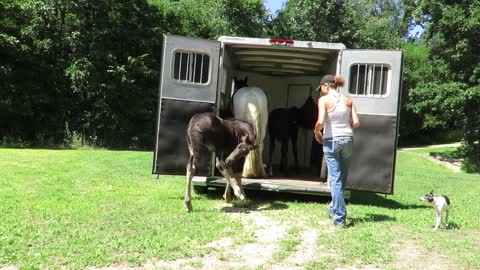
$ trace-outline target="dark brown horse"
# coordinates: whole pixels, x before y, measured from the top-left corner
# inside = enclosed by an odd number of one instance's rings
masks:
[[[301,107],[301,108],[294,107],[286,108],[279,108],[269,112],[268,129],[270,141],[269,164],[271,171],[272,169],[272,157],[275,147],[275,143],[277,140],[281,142],[281,152],[280,171],[285,172],[287,171],[287,166],[288,142],[291,141],[294,156],[295,170],[298,174],[299,169],[298,162],[297,140],[298,134],[298,129],[301,128],[313,130],[318,113],[318,108],[312,97],[310,95]]]
[[[297,172],[298,170],[297,139],[298,135],[299,122],[298,122],[300,110],[296,107],[289,108],[278,108],[271,111],[269,115],[268,124],[268,129],[270,142],[269,153],[269,162],[270,170],[273,170],[272,165],[272,156],[275,150],[276,142],[277,140],[281,142],[281,149],[280,172],[286,172],[287,168],[287,163],[288,143],[291,142],[294,155],[295,169]]]
[[[233,188],[235,196],[243,202],[247,200],[241,182],[241,176],[246,155],[252,150],[256,148],[255,142],[256,136],[253,127],[249,123],[238,120],[224,120],[212,113],[201,113],[194,115],[191,119],[187,128],[187,141],[190,157],[187,166],[187,182],[185,200],[185,206],[188,211],[192,211],[191,196],[191,182],[197,166],[205,153],[215,152],[216,158],[216,165],[219,170],[226,179],[227,183],[224,198],[227,202],[231,200],[231,191],[230,186]]]

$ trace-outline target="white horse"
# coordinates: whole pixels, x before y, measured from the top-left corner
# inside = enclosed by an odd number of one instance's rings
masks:
[[[263,149],[263,142],[265,138],[268,119],[268,111],[267,96],[261,88],[257,87],[249,87],[245,85],[249,77],[246,77],[245,80],[235,80],[235,86],[238,90],[233,94],[233,105],[234,117],[252,124],[253,127],[256,134],[256,140],[255,145],[259,145],[257,149],[251,151],[246,157],[242,177],[256,177],[261,178],[266,176],[262,155]],[[240,87],[244,85],[247,87]]]

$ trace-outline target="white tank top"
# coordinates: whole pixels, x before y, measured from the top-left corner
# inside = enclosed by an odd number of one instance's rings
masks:
[[[342,94],[337,99],[332,92],[330,95],[334,102],[334,106],[329,110],[327,112],[324,128],[324,138],[330,138],[344,136],[353,136],[353,130],[350,122],[351,108],[346,105],[343,101]]]

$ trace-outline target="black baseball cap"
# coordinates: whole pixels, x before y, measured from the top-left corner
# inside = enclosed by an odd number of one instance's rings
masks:
[[[330,75],[324,75],[321,80],[320,83],[317,88],[317,91],[319,91],[321,86],[326,83],[334,83],[335,81],[335,77],[336,76],[328,74]]]

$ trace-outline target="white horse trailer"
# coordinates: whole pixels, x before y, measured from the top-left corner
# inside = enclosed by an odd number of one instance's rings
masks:
[[[350,97],[356,103],[361,125],[354,132],[354,153],[347,183],[347,189],[387,194],[393,194],[401,92],[403,53],[397,50],[350,50],[340,43],[266,39],[222,36],[216,41],[170,35],[164,35],[164,41],[156,137],[153,165],[153,174],[185,174],[188,155],[186,140],[186,128],[189,120],[196,112],[217,112],[231,100],[234,77],[241,78],[248,76],[248,85],[262,87],[268,98],[269,112],[276,108],[296,106],[300,107],[310,95],[317,101],[320,94],[316,89],[322,76],[328,74],[339,74],[345,77],[345,84],[338,92]],[[298,130],[298,157],[301,168],[300,172],[260,179],[243,179],[245,189],[254,189],[307,194],[330,195],[328,184],[321,181],[317,171],[311,169],[310,160],[315,143],[312,130]],[[203,162],[202,168],[197,169],[198,175],[192,180],[195,190],[226,185],[226,181],[215,169],[214,158]],[[268,133],[264,143],[264,161],[268,161],[269,146]],[[274,154],[273,163],[278,163],[280,155],[277,150]],[[288,158],[291,165],[293,159],[291,154]]]

